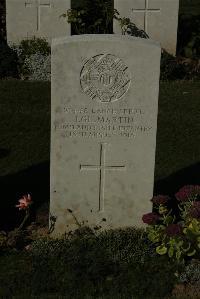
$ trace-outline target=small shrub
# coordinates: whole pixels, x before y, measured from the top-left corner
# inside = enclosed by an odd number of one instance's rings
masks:
[[[17,51],[20,58],[20,59],[24,60],[26,57],[30,57],[32,55],[40,53],[42,55],[50,55],[51,51],[50,45],[49,44],[45,39],[41,38],[37,38],[33,37],[35,38],[24,40],[22,40],[18,46],[14,46],[13,48]]]
[[[88,228],[83,227],[76,231],[59,239],[44,238],[33,242],[31,252],[33,260],[32,288],[36,295],[42,293],[56,292],[59,290],[60,295],[68,294],[70,298],[78,297],[91,296],[97,298],[116,298],[116,294],[124,298],[132,298],[136,299],[145,298],[147,299],[162,298],[171,291],[176,280],[174,274],[178,268],[176,264],[170,264],[165,257],[160,257],[156,256],[143,230],[138,230],[134,228],[96,232]]]
[[[187,75],[186,69],[185,69],[184,65],[179,63],[177,59],[177,58],[163,50],[162,52],[161,61],[160,71],[161,73],[161,80],[175,80],[180,79],[178,80],[184,79]]]
[[[199,15],[193,16],[195,15],[186,14],[182,14],[179,16],[178,37],[178,55],[180,55],[189,58],[196,59],[200,59],[200,17]]]
[[[175,259],[179,262],[183,262],[192,257],[199,257],[200,251],[200,186],[196,185],[187,185],[180,189],[175,195],[173,202],[177,206],[171,207],[170,206],[171,199],[167,196],[163,195],[154,196],[151,201],[153,202],[155,212],[146,214],[142,218],[144,223],[148,224],[147,230],[148,238],[156,245],[156,251],[159,255],[163,255],[167,254],[169,258]]]
[[[180,283],[188,283],[192,284],[199,283],[200,285],[200,261],[194,259],[186,266],[184,270],[181,274],[179,280],[180,278]]]
[[[117,262],[121,263],[125,263],[136,262],[142,263],[150,258],[155,256],[155,249],[152,243],[148,239],[146,234],[143,229],[128,228],[124,229],[110,230],[102,232],[99,236],[102,244],[104,244],[108,251],[110,256]]]
[[[105,33],[103,34],[113,33],[113,27],[112,29],[113,19],[114,19],[119,23],[123,34],[125,34],[144,38],[148,38],[148,35],[142,30],[138,29],[136,25],[132,22],[131,22],[129,18],[120,17],[118,10],[113,9],[113,5],[112,1],[108,0],[95,0],[91,6],[91,0],[85,0],[83,1],[76,1],[73,6],[73,9],[70,9],[65,13],[60,16],[66,18],[68,23],[71,23],[72,27],[72,33],[80,35],[81,34],[100,34]]]
[[[164,50],[162,50],[161,63],[161,74],[160,76],[161,80],[185,80],[200,79],[200,60],[198,59],[193,59],[181,57],[175,57]]]
[[[72,1],[72,8],[61,16],[67,18],[67,21],[72,24],[72,34],[99,34],[112,33],[113,11],[112,5],[112,1],[108,0],[94,0],[91,6],[91,0],[84,0],[80,1],[74,0],[76,1]]]
[[[24,61],[22,73],[24,78],[27,78],[28,80],[43,81],[50,81],[51,79],[51,58],[50,56],[42,55],[39,52],[38,54],[34,54],[30,56],[27,56]]]
[[[20,44],[17,46],[13,46],[14,51],[17,53],[19,60],[18,67],[21,79],[25,79],[34,80],[49,81],[50,79],[51,68],[50,59],[51,48],[46,40],[41,38],[32,38],[34,39],[26,40],[22,40]]]

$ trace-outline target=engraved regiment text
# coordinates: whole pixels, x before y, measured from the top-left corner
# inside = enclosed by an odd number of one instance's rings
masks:
[[[96,108],[87,108],[83,107],[77,108],[78,109],[65,106],[62,111],[65,115],[62,120],[57,119],[54,124],[56,130],[60,131],[62,137],[69,138],[77,137],[80,138],[99,138],[99,139],[115,137],[119,138],[122,137],[131,138],[135,138],[139,134],[146,134],[152,130],[152,126],[145,121],[145,113],[141,109],[133,108],[124,108],[116,109],[104,108],[100,109]]]

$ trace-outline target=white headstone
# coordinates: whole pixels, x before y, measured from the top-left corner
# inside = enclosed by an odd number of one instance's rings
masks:
[[[69,35],[71,30],[70,25],[65,18],[59,17],[63,14],[70,8],[70,0],[6,0],[6,9],[7,13],[6,17],[7,29],[7,41],[11,44],[19,44],[21,40],[34,37],[40,38],[44,38],[50,42],[52,38]]]
[[[77,221],[89,225],[102,225],[106,228],[115,228],[135,225],[142,226],[141,216],[151,209],[149,198],[153,195],[154,172],[154,166],[156,142],[157,114],[161,47],[152,41],[133,37],[112,35],[83,35],[53,40],[52,47],[52,101],[51,105],[52,113],[51,140],[51,204],[50,208],[51,216],[56,218],[54,234],[58,234],[77,228]],[[106,222],[101,220],[105,218]]]
[[[136,24],[137,27],[145,31],[152,39],[160,42],[162,47],[172,54],[176,55],[177,35],[178,20],[179,4],[179,0],[114,0],[114,4],[115,8],[119,11],[121,17],[130,18],[131,21]],[[120,35],[121,30],[118,22],[116,20],[114,23],[114,32]]]

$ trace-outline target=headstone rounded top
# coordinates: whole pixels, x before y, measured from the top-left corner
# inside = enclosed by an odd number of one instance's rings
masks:
[[[52,45],[53,47],[58,46],[62,44],[76,42],[90,42],[94,41],[95,42],[99,41],[112,42],[121,42],[119,41],[126,42],[133,42],[138,43],[142,45],[146,45],[160,48],[160,43],[151,39],[147,39],[128,35],[106,34],[87,34],[83,35],[63,36],[62,37],[54,38],[52,40]]]

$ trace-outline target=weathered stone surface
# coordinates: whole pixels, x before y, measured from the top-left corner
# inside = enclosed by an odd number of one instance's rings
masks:
[[[51,203],[50,208],[51,216],[56,217],[54,235],[77,228],[77,222],[92,225],[101,225],[105,228],[115,228],[135,225],[142,226],[141,216],[151,209],[149,200],[153,194],[154,165],[156,142],[157,114],[160,62],[160,49],[159,45],[149,40],[117,35],[85,35],[53,40],[52,49],[52,116],[51,139]]]
[[[162,47],[172,54],[176,53],[177,36],[178,18],[179,4],[179,0],[114,0],[115,7],[119,12],[122,17],[130,18],[132,22],[136,24],[139,28],[146,31],[146,32],[152,39],[160,42]],[[114,33],[122,33],[118,22],[114,22]]]
[[[52,38],[63,36],[70,35],[70,26],[64,18],[60,18],[61,15],[67,11],[70,7],[70,0],[6,0],[6,8],[7,14],[6,18],[7,28],[7,39],[10,44],[18,44],[21,40],[34,37],[43,38],[47,39],[50,43]]]

